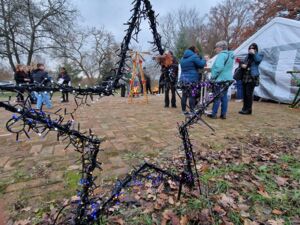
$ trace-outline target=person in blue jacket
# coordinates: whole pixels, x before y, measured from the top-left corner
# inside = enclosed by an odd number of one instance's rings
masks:
[[[233,68],[234,56],[233,52],[228,50],[228,45],[226,41],[221,41],[215,44],[215,50],[218,55],[211,69],[211,74],[212,74],[211,78],[216,82],[224,82],[232,80],[233,78],[232,72]],[[228,106],[228,99],[227,95],[228,89],[227,91],[223,93],[220,97],[215,100],[213,106],[212,110],[212,114],[209,114],[208,117],[215,119],[217,118],[218,110],[221,102],[221,113],[220,118],[222,119],[226,119],[226,117]]]
[[[263,55],[262,54],[258,52],[258,46],[256,43],[252,43],[249,47],[248,50],[248,54],[241,66],[241,67],[245,69],[242,80],[243,86],[243,107],[241,111],[238,112],[243,115],[248,115],[252,114],[253,96],[255,86],[259,86],[259,75],[260,75],[258,67],[263,59]]]
[[[199,53],[198,49],[194,46],[191,47],[185,51],[183,57],[180,62],[181,70],[180,82],[184,84],[188,84],[195,83],[200,81],[200,74],[198,73],[198,69],[202,69],[206,65],[206,61],[200,56],[197,54]],[[189,105],[191,113],[194,110],[196,102],[196,98],[190,93],[189,94],[187,90],[183,90],[181,102],[182,111],[184,115],[187,115],[188,113],[186,110],[187,99],[189,98]]]

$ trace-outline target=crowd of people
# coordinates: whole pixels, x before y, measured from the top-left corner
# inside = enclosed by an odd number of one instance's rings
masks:
[[[44,64],[40,63],[33,67],[29,66],[21,65],[20,64],[16,66],[14,77],[17,85],[32,84],[38,84],[46,86],[50,84],[53,78],[49,75],[45,68]],[[29,97],[30,97],[31,104],[36,104],[36,109],[41,109],[44,104],[48,109],[52,108],[52,104],[51,97],[50,93],[42,91],[38,92],[34,91],[34,92],[30,93]],[[70,85],[71,80],[69,75],[64,67],[62,67],[57,77],[57,82],[61,85]],[[22,103],[24,102],[24,96],[22,92],[17,94],[17,102]],[[68,92],[63,91],[61,101],[64,102],[68,102]]]
[[[162,56],[156,58],[157,62],[161,65],[161,75],[159,80],[158,91],[159,94],[164,94],[164,108],[168,107],[177,108],[176,99],[178,80],[182,86],[185,86],[205,80],[202,76],[203,71],[208,71],[208,55],[202,57],[195,46],[192,46],[185,50],[182,58],[178,61],[172,52],[168,51]],[[236,81],[237,87],[237,98],[243,98],[243,106],[239,114],[246,115],[252,114],[253,96],[254,88],[259,85],[259,65],[263,59],[263,55],[259,53],[257,44],[253,42],[249,47],[247,56],[242,60],[238,60],[240,71],[242,71],[242,76]],[[233,80],[233,75],[234,53],[228,49],[227,41],[221,41],[215,44],[215,51],[217,55],[209,70],[210,74],[210,80],[217,84],[228,81]],[[47,86],[52,79],[45,70],[45,65],[40,63],[34,68],[29,66],[17,65],[14,77],[17,85],[35,83]],[[125,97],[126,93],[128,97],[133,88],[136,93],[143,94],[146,87],[145,93],[152,94],[151,83],[151,79],[145,66],[143,69],[143,78],[140,71],[132,82],[132,74],[129,71],[123,78],[123,83],[120,96]],[[181,97],[181,108],[183,115],[188,116],[193,115],[196,104],[200,101],[198,96],[193,95],[190,89],[181,88],[182,92]],[[226,90],[214,101],[211,113],[206,116],[213,119],[217,119],[220,106],[221,106],[219,118],[226,119],[228,108],[228,95]],[[46,92],[35,92],[30,94],[30,99],[32,103],[36,103],[36,108],[40,110],[43,104],[49,109],[52,105],[50,93]],[[65,68],[61,66],[57,79],[57,83],[66,86],[71,86],[71,80]],[[62,91],[61,102],[69,102],[68,92]],[[23,93],[18,93],[17,98],[18,103],[24,101]],[[217,92],[220,87],[217,85],[213,90]],[[181,72],[179,77],[179,68],[180,66]],[[139,91],[134,89],[139,87]]]
[[[192,46],[184,52],[182,59],[177,64],[177,60],[170,51],[166,53],[171,55],[173,59],[173,63],[165,67],[162,64],[162,75],[160,81],[164,80],[165,83],[164,88],[167,90],[171,90],[172,97],[171,104],[172,107],[176,107],[176,98],[175,94],[178,77],[178,67],[180,64],[181,72],[179,79],[181,86],[189,86],[194,83],[198,83],[203,80],[201,71],[207,67],[209,57],[207,55],[203,58],[199,53],[199,50],[194,46]],[[254,43],[249,46],[248,53],[245,59],[239,61],[239,65],[242,75],[236,82],[238,89],[237,97],[243,99],[243,106],[239,113],[243,115],[248,115],[252,114],[253,95],[255,86],[259,86],[259,66],[264,56],[258,52],[258,44]],[[215,51],[217,55],[210,69],[210,81],[215,82],[214,92],[218,92],[222,86],[218,84],[233,80],[234,53],[228,49],[228,45],[226,41],[221,41],[216,43],[215,47]],[[182,88],[181,105],[182,113],[186,116],[193,115],[196,104],[200,101],[198,96],[193,95],[190,89],[186,89]],[[220,119],[226,119],[228,108],[228,90],[222,93],[218,98],[214,100],[211,113],[206,115],[210,118],[217,119],[220,106],[221,106],[220,115]],[[169,107],[169,94],[166,90],[165,97],[165,107]],[[187,100],[189,103],[189,112],[187,109]]]

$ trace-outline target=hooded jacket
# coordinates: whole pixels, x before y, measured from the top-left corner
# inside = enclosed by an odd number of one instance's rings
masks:
[[[218,82],[224,81],[233,80],[233,76],[232,72],[233,68],[234,56],[233,51],[223,50],[218,54],[216,59],[211,69],[212,79],[213,79]]]
[[[180,62],[181,70],[181,74],[180,81],[186,83],[199,82],[199,78],[200,78],[199,74],[197,70],[200,69],[204,68],[205,64],[206,66],[206,61],[200,56],[196,54],[191,50],[190,51],[189,49],[184,52],[184,55]]]

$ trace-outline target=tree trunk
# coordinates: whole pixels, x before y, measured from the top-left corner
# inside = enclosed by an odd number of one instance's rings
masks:
[[[13,60],[13,56],[11,50],[10,41],[8,35],[8,31],[9,33],[8,28],[6,12],[4,4],[5,6],[5,4],[3,0],[1,0],[1,7],[3,18],[4,35],[5,41],[5,45],[7,53],[7,57],[9,61],[9,63],[11,67],[14,72],[16,71],[16,68]]]

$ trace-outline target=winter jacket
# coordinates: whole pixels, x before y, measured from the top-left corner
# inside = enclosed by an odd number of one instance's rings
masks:
[[[162,68],[161,72],[162,72],[160,79],[160,81],[167,82],[171,82],[174,86],[177,82],[178,78],[178,71],[179,73],[178,64],[178,59],[177,61],[176,57],[172,56],[172,64],[168,66],[167,67],[163,65]]]
[[[48,75],[49,74],[45,71],[37,69],[38,70],[33,71],[32,76],[34,82],[41,84],[45,84],[45,85],[49,83],[51,79]]]
[[[211,74],[212,74],[211,78],[216,81],[218,82],[231,80],[233,79],[233,75],[232,72],[233,68],[234,56],[233,51],[223,50],[218,54],[216,59],[211,69]]]
[[[184,53],[184,55],[180,62],[181,70],[181,74],[180,81],[186,83],[198,82],[200,78],[199,74],[197,70],[200,69],[204,68],[206,61],[200,56],[196,54],[192,51],[188,49]]]
[[[28,78],[27,74],[23,71],[17,71],[16,73],[15,71],[14,78],[16,82],[16,84],[26,83],[29,82],[24,80]]]
[[[58,76],[58,80],[61,79],[63,79],[64,80],[62,84],[64,85],[68,85],[71,80],[69,75],[66,73],[64,74],[59,74]]]
[[[259,65],[263,59],[263,55],[260,53],[256,53],[254,54],[248,54],[244,61],[245,64],[247,64],[247,69],[249,69],[252,77],[256,77],[260,75],[259,70]]]

